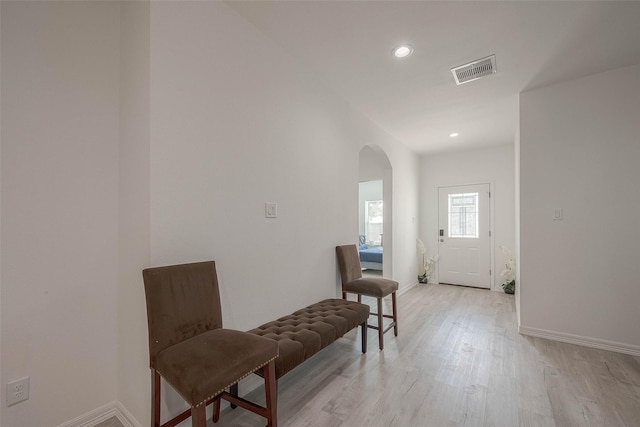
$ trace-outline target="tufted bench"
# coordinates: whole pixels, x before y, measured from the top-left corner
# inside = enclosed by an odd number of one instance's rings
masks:
[[[275,361],[276,379],[280,378],[291,370],[359,325],[361,326],[362,342],[362,352],[366,354],[367,321],[370,310],[368,305],[342,299],[327,299],[270,322],[247,332],[276,340],[278,342],[279,354]]]

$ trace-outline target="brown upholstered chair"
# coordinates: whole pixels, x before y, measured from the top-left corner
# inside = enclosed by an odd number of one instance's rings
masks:
[[[358,302],[361,302],[361,295],[373,297],[377,299],[377,313],[370,313],[377,316],[377,325],[368,325],[369,328],[378,330],[379,347],[382,351],[384,348],[384,334],[393,327],[395,336],[398,336],[398,331],[396,297],[396,292],[398,288],[398,282],[389,279],[374,277],[363,277],[358,252],[356,245],[345,245],[335,247],[338,260],[342,282],[342,293],[343,299],[347,299],[347,293],[355,293],[358,297]],[[391,295],[392,301],[392,315],[383,314],[383,306],[382,301],[387,295]],[[385,328],[383,321],[384,317],[392,319],[391,323]]]
[[[248,333],[222,328],[222,316],[215,263],[211,261],[144,269],[143,274],[146,297],[149,337],[150,366],[152,370],[152,426],[160,427],[160,377],[164,378],[192,408],[166,422],[161,426],[173,426],[192,416],[192,427],[206,427],[205,406],[214,402],[213,422],[219,419],[221,398],[265,417],[270,427],[277,427],[277,398],[274,360],[278,355],[278,346],[276,341]],[[259,406],[226,391],[243,378],[256,371],[265,379],[266,407]]]

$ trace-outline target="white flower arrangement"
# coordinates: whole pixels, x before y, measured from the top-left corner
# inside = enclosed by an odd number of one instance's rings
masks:
[[[426,283],[434,270],[439,257],[437,254],[427,259],[425,259],[426,248],[423,242],[419,239],[417,239],[417,245],[419,252],[420,250],[422,260],[420,273],[418,277],[420,283]]]
[[[500,275],[503,280],[502,286],[506,293],[515,293],[516,264],[516,260],[512,252],[506,247],[501,245],[500,247],[505,257],[505,268]]]
[[[424,264],[424,274],[428,279],[433,272],[435,268],[437,262],[439,258],[439,255],[434,255],[426,260]]]

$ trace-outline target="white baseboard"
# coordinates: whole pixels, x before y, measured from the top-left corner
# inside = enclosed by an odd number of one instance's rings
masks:
[[[397,295],[401,295],[405,293],[414,287],[418,285],[419,282],[416,279],[416,281],[405,287],[401,287],[403,288],[397,291]]]
[[[118,401],[113,401],[65,423],[59,425],[58,427],[92,427],[115,416],[123,425],[125,427],[143,427],[124,406]]]
[[[123,425],[125,427],[143,427],[137,420],[129,411],[123,404],[116,400],[116,404],[118,409],[118,414],[116,414],[119,420]]]
[[[594,338],[541,329],[519,325],[518,331],[520,334],[568,343],[605,350],[636,356],[640,356],[640,346],[616,342]]]

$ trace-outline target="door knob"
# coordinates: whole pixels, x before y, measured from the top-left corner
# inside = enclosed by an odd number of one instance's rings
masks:
[[[444,239],[440,239],[440,242],[444,242]]]

